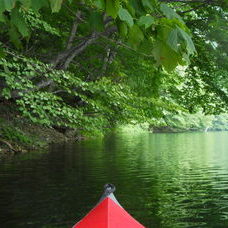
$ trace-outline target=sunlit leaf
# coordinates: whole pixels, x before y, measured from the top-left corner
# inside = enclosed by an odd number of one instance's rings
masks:
[[[120,20],[124,21],[130,26],[128,27],[132,27],[134,23],[132,16],[130,14],[126,9],[120,8],[119,13],[118,11],[118,15],[120,19]]]
[[[105,8],[105,0],[95,0],[94,3],[95,6],[99,9],[104,10]]]
[[[49,0],[51,5],[52,12],[54,13],[55,12],[59,12],[59,11],[61,8],[63,0]]]
[[[182,56],[173,50],[167,45],[163,42],[161,41],[157,41],[154,45],[153,54],[156,61],[158,65],[162,65],[167,72],[168,70],[168,72],[173,70],[178,66],[180,61],[182,60]]]
[[[160,6],[160,8],[163,13],[168,19],[172,19],[176,18],[182,22],[183,23],[184,23],[181,17],[171,8],[166,4],[162,3]]]
[[[177,46],[179,45],[178,38],[178,29],[173,29],[170,33],[168,37],[167,42],[170,47],[177,52],[179,47]]]
[[[183,30],[179,28],[176,28],[171,31],[168,37],[167,42],[170,47],[177,52],[183,40],[186,46],[187,52],[190,56],[190,54],[194,54],[196,51],[194,44],[190,36]]]
[[[150,0],[142,0],[142,3],[145,8],[148,8],[152,10],[153,8],[153,6]]]
[[[194,44],[190,36],[183,30],[179,28],[177,28],[181,37],[183,38],[181,39],[184,39],[186,43],[186,48],[189,54],[194,54],[196,51]]]
[[[146,29],[150,27],[154,22],[154,18],[152,16],[148,15],[144,16],[141,16],[138,22],[138,25],[141,26],[145,26]]]

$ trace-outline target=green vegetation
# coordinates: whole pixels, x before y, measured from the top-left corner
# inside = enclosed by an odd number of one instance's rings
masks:
[[[5,127],[1,129],[1,135],[5,138],[11,140],[9,141],[14,141],[25,144],[31,144],[33,142],[31,138],[25,135],[21,131],[14,128],[7,126],[3,126]]]
[[[183,118],[175,115],[184,112],[196,113],[202,110],[206,114],[217,114],[227,111],[228,96],[227,92],[228,84],[226,75],[228,71],[227,42],[227,9],[228,5],[227,1],[201,0],[197,1],[155,0],[98,0],[94,1],[86,0],[82,1],[70,0],[5,0],[0,2],[0,108],[6,101],[16,107],[15,112],[34,123],[64,131],[75,128],[77,135],[94,135],[121,124],[149,122],[152,126],[159,126],[162,120],[172,125],[173,119]],[[181,123],[186,128],[192,128],[191,124]],[[201,121],[198,125],[202,127],[206,125]],[[187,113],[182,115],[192,119]],[[179,72],[184,69],[184,73]]]
[[[78,135],[69,134],[68,132],[68,137],[52,128],[48,128],[42,125],[33,123],[28,119],[20,115],[20,113],[17,109],[16,105],[10,104],[1,104],[0,115],[0,158],[7,156],[9,153],[12,154],[30,151],[35,150],[42,151],[42,149],[46,148],[49,143],[57,142],[56,141],[57,138],[59,142],[63,142],[74,137],[75,140]]]
[[[201,112],[194,114],[190,114],[184,113],[176,115],[168,115],[163,119],[160,122],[160,123],[155,126],[152,125],[148,128],[152,131],[157,132],[175,132],[196,131],[227,131],[228,129],[228,116],[227,114],[215,115],[210,115],[206,116]]]
[[[40,146],[41,146],[41,141],[38,141],[36,137],[30,135],[25,133],[16,126],[15,127],[11,121],[7,121],[4,119],[0,118],[0,152],[10,151],[14,153],[23,152],[24,152],[32,148],[36,148]],[[0,159],[3,155],[4,156],[1,152],[0,155]]]
[[[227,131],[228,129],[228,115],[226,114],[221,114],[223,115],[215,116],[215,117],[212,122],[212,127],[209,129],[220,131],[225,131],[223,130]]]

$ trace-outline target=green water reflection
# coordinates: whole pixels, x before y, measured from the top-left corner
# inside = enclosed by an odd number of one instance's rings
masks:
[[[160,134],[153,134],[131,131],[111,134],[103,139],[92,140],[69,145],[53,145],[48,153],[39,155],[33,154],[19,156],[12,160],[0,163],[0,219],[1,227],[39,227],[43,228],[70,227],[88,211],[98,200],[104,183],[111,182],[117,186],[116,196],[123,206],[137,219],[147,227],[228,227],[228,132],[208,133]]]

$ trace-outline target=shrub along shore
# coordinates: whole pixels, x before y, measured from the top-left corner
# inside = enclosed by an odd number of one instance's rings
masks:
[[[28,119],[22,116],[19,112],[15,112],[15,108],[10,105],[2,105],[1,103],[0,108],[0,159],[22,153],[26,153],[31,151],[38,150],[38,151],[47,149],[49,144],[56,143],[81,140],[84,138],[74,131],[76,130],[69,130],[51,127],[44,126],[37,124],[33,123]]]

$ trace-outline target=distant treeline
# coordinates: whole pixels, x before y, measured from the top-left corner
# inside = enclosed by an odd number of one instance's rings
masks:
[[[160,122],[159,126],[152,126],[151,129],[155,132],[172,132],[193,131],[224,131],[228,130],[228,114],[214,115],[205,116],[205,115],[201,113],[198,113],[194,114],[184,114],[172,115],[168,115]]]

